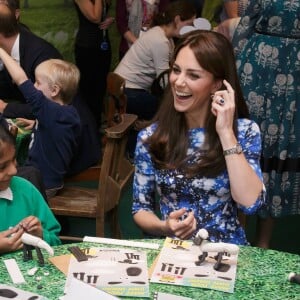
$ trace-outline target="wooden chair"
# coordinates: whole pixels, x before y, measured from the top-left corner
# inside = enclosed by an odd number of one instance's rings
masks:
[[[110,72],[107,77],[107,88],[108,94],[110,98],[108,102],[107,121],[108,127],[112,126],[120,122],[120,116],[122,116],[126,111],[126,107],[127,101],[126,96],[124,92],[125,86],[125,79],[116,73],[112,72]]]
[[[97,166],[91,168],[69,179],[64,188],[60,190],[55,197],[48,199],[49,205],[55,215],[92,218],[96,218],[96,236],[100,237],[104,236],[105,213],[110,213],[109,218],[113,237],[120,238],[120,231],[118,223],[117,211],[118,205],[123,189],[130,179],[134,171],[134,166],[125,158],[125,154],[128,131],[133,127],[137,117],[131,114],[125,114],[123,110],[117,108],[113,113],[114,119],[112,126],[105,129],[106,139],[106,144],[104,150],[101,167]],[[124,94],[124,81],[113,74],[108,75],[108,90],[109,102],[113,101],[117,107],[121,107],[126,106]],[[94,180],[96,176],[98,183],[98,188],[94,189],[90,188],[86,188],[78,186],[78,181],[87,181]],[[122,105],[117,104],[120,98],[122,98]],[[63,239],[73,239],[69,237],[60,237]]]
[[[157,97],[162,98],[163,95],[165,90],[168,85],[169,81],[169,77],[170,71],[169,69],[160,73],[158,77],[154,80],[151,86],[151,93]]]

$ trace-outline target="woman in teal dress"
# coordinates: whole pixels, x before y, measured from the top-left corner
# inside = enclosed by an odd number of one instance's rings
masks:
[[[244,96],[250,111],[251,118],[259,124],[262,134],[262,153],[261,164],[264,176],[264,180],[267,190],[267,205],[260,213],[259,227],[258,246],[268,247],[274,222],[274,218],[300,214],[300,83],[300,0],[292,0],[279,1],[271,0],[250,0],[244,16],[242,17],[233,37],[233,43],[235,50],[239,77]]]

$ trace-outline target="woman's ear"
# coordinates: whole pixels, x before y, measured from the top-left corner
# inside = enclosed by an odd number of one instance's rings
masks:
[[[215,81],[214,87],[212,93],[213,95],[216,91],[220,90],[223,84],[223,80],[219,79]]]

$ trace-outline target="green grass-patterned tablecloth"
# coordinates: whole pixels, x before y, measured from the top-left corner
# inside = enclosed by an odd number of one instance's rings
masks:
[[[251,247],[241,247],[238,260],[237,274],[234,293],[233,294],[205,289],[151,283],[150,282],[151,299],[153,299],[154,292],[157,291],[189,297],[196,300],[243,299],[249,300],[252,299],[263,299],[270,300],[281,299],[285,300],[296,299],[300,300],[300,285],[291,283],[287,280],[288,274],[292,272],[300,273],[300,255]],[[12,258],[16,259],[26,281],[26,284],[14,285],[16,287],[36,293],[44,296],[51,300],[57,300],[62,296],[65,282],[65,276],[53,265],[48,260],[43,268],[39,268],[38,272],[33,276],[26,275],[28,270],[38,265],[34,252],[34,261],[22,262],[22,251],[14,253],[0,256],[0,282],[13,285],[5,266],[3,262],[4,259]],[[150,267],[160,250],[152,250],[142,249],[147,252],[148,265]],[[55,255],[59,255],[69,253],[67,249],[70,245],[66,244],[61,246],[55,247]],[[103,245],[91,243],[80,243],[80,247],[85,248],[93,246],[100,247],[110,247],[107,245]],[[163,244],[163,241],[153,240],[153,242]],[[43,275],[46,271],[50,274],[47,276]]]
[[[19,132],[16,139],[16,147],[17,151],[16,155],[17,161],[19,166],[22,166],[25,162],[27,158],[29,144],[30,140],[30,136],[31,132],[30,131],[26,131],[24,130],[23,132]]]

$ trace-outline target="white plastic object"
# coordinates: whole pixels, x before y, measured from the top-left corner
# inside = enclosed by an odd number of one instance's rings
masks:
[[[207,242],[201,247],[201,251],[204,252],[226,252],[232,254],[236,254],[239,252],[239,248],[237,245],[228,243],[218,242],[220,243]]]
[[[17,284],[24,283],[26,282],[15,259],[7,259],[3,261],[11,278],[13,282],[13,283]]]
[[[27,274],[30,276],[34,276],[38,269],[39,268],[35,267],[30,269],[27,271]]]
[[[211,25],[209,21],[207,19],[203,18],[196,18],[193,22],[194,26],[198,29],[205,30],[211,30]]]
[[[54,255],[54,251],[52,247],[45,241],[40,238],[27,233],[23,233],[21,239],[24,244],[31,245],[37,247],[38,247],[45,250],[49,253],[49,255],[53,256]]]
[[[211,30],[211,25],[209,21],[207,19],[203,18],[198,18],[194,19],[192,27],[191,25],[184,26],[180,29],[179,34],[182,35],[191,31],[198,30]]]
[[[92,242],[106,244],[116,245],[134,247],[144,248],[153,249],[159,249],[160,245],[156,243],[140,242],[136,241],[132,241],[115,239],[105,238],[95,237],[85,236],[83,239],[84,242]]]
[[[198,237],[204,240],[205,240],[207,239],[209,235],[208,236],[208,231],[206,229],[202,228],[197,232],[196,237]]]

